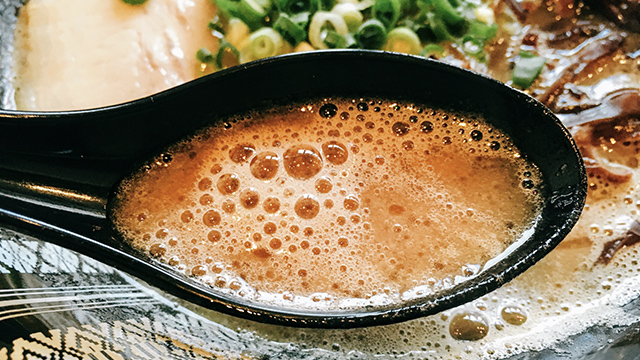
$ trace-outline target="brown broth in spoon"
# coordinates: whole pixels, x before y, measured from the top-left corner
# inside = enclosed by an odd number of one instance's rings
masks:
[[[410,103],[376,100],[327,99],[239,115],[176,145],[125,182],[118,191],[113,218],[116,227],[133,246],[204,283],[246,297],[276,303],[292,303],[313,307],[340,307],[387,304],[433,292],[476,274],[487,262],[501,254],[510,245],[527,234],[538,214],[541,204],[539,171],[513,145],[508,137],[478,117],[436,110]]]

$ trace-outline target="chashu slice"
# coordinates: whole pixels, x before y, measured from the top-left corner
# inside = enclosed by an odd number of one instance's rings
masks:
[[[197,76],[195,53],[202,45],[212,49],[217,46],[207,27],[207,22],[214,16],[214,7],[206,0],[152,0],[140,6],[130,6],[119,0],[30,0],[21,10],[16,32],[14,63],[16,76],[14,84],[16,90],[15,97],[17,108],[24,110],[63,110],[89,108],[110,105],[143,97],[189,81]]]

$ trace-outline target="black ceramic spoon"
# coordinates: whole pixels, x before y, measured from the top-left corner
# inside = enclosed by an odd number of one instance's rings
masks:
[[[35,113],[4,111],[0,113],[0,225],[75,250],[127,272],[179,297],[222,312],[263,322],[310,327],[355,327],[394,323],[435,313],[475,299],[511,280],[552,250],[568,233],[580,215],[586,195],[586,174],[580,155],[568,132],[549,110],[533,99],[494,80],[457,68],[422,58],[367,51],[330,51],[283,56],[235,67],[153,96],[121,105],[85,111]],[[168,146],[223,116],[250,109],[268,102],[278,102],[322,96],[372,96],[399,99],[405,98],[436,107],[476,112],[509,135],[517,146],[543,173],[545,204],[533,236],[476,277],[445,290],[393,306],[329,311],[300,310],[259,303],[221,293],[148,258],[121,241],[111,227],[108,212],[111,193],[122,179]]]

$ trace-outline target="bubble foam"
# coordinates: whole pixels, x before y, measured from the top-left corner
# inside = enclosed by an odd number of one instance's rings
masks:
[[[228,290],[232,282],[238,295],[314,307],[331,306],[343,307],[392,303],[406,297],[417,296],[451,285],[456,277],[473,276],[484,263],[499,254],[532,224],[539,208],[539,175],[535,166],[527,162],[505,135],[474,115],[450,113],[406,103],[377,100],[326,99],[298,105],[253,112],[227,120],[224,126],[210,128],[164,153],[172,158],[161,166],[150,165],[127,182],[119,191],[114,222],[133,245],[210,285]]]

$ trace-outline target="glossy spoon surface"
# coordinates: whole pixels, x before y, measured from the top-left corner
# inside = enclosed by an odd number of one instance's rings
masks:
[[[478,298],[509,281],[546,255],[568,234],[581,213],[586,195],[586,174],[581,157],[569,133],[550,111],[532,98],[491,79],[428,59],[379,52],[343,50],[290,55],[260,61],[232,68],[150,97],[111,107],[81,111],[31,113],[15,111],[0,111],[0,224],[18,231],[80,252],[131,274],[174,295],[206,307],[253,320],[293,326],[340,328],[389,324],[432,314]],[[278,306],[233,296],[201,283],[153,259],[128,245],[113,229],[108,210],[115,190],[122,180],[169,146],[223,117],[272,103],[280,104],[302,99],[337,96],[367,96],[414,100],[437,107],[477,113],[510,136],[514,143],[542,172],[545,202],[531,237],[510,248],[495,262],[470,279],[436,292],[395,305],[324,311]]]

